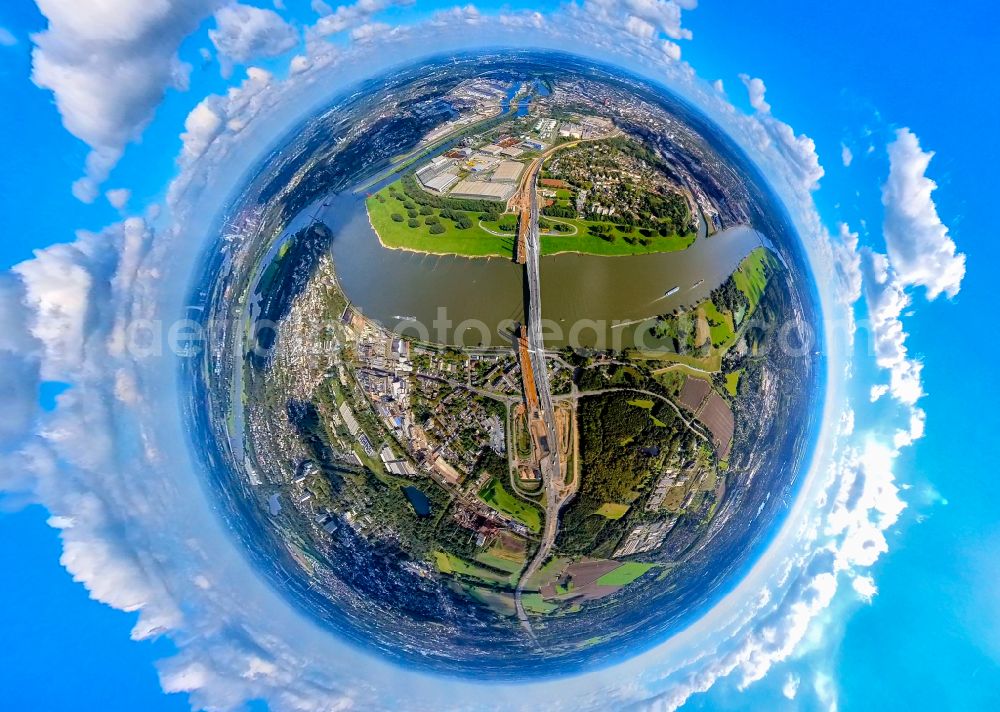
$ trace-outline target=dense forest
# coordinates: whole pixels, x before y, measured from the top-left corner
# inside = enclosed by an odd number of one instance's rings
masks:
[[[624,521],[613,521],[595,513],[605,503],[629,504],[639,498],[649,479],[651,462],[686,455],[693,450],[692,437],[671,407],[657,400],[650,409],[635,405],[636,401],[647,397],[633,392],[623,391],[586,397],[579,401],[579,417],[582,475],[580,491],[565,511],[560,529],[559,548],[569,553],[589,553],[599,546],[611,547],[623,533]]]

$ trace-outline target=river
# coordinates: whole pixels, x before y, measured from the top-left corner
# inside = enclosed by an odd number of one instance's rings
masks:
[[[472,258],[421,254],[382,247],[368,221],[363,197],[348,191],[333,199],[318,216],[333,230],[332,254],[339,278],[347,296],[362,313],[394,329],[442,343],[503,346],[504,342],[496,332],[511,320],[523,320],[523,268],[503,258]],[[550,320],[546,334],[547,345],[598,345],[596,333],[585,320],[597,321],[605,345],[619,331],[629,339],[630,329],[611,326],[614,321],[637,321],[699,302],[728,277],[744,256],[761,243],[761,236],[749,227],[734,227],[706,238],[699,238],[689,249],[678,252],[616,257],[572,254],[548,255],[541,260],[542,306],[543,319]],[[663,296],[674,287],[680,288],[674,295]]]

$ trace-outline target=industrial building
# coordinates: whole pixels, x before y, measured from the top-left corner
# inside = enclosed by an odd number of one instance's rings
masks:
[[[524,168],[524,164],[516,161],[503,161],[497,167],[492,176],[492,181],[497,182],[516,182],[520,176]]]
[[[516,184],[512,182],[507,183],[465,179],[458,182],[451,191],[450,195],[456,197],[505,201],[511,197],[516,190]]]
[[[440,193],[444,193],[460,179],[454,170],[448,170],[428,180],[423,182],[423,187],[430,191]]]
[[[431,180],[450,168],[454,165],[454,161],[443,156],[437,156],[431,160],[431,162],[416,172],[416,175],[419,181],[425,185]]]

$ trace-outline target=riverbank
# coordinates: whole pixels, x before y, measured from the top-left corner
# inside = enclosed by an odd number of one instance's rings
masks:
[[[515,236],[502,236],[493,234],[479,227],[477,215],[469,214],[470,226],[462,228],[451,218],[441,216],[441,210],[433,209],[428,215],[415,208],[407,209],[405,201],[389,193],[387,188],[367,198],[366,207],[369,223],[383,247],[427,254],[472,257],[497,257],[512,259]]]
[[[408,207],[399,191],[394,196],[387,187],[365,200],[369,223],[383,247],[423,254],[458,256],[471,258],[496,257],[512,259],[516,233],[502,234],[488,229],[482,225],[477,213],[453,211],[467,217],[470,225],[462,227],[453,219],[443,216],[441,210],[433,209],[429,215]],[[541,234],[541,255],[578,254],[604,256],[629,256],[679,251],[689,248],[696,240],[695,235],[644,238],[639,232],[629,233],[609,224],[559,218],[559,222],[574,225],[576,234]],[[610,229],[613,239],[608,240],[587,230],[590,225],[601,225]]]

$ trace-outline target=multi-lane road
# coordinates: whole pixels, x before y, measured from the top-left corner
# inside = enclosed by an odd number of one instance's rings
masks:
[[[530,163],[518,190],[508,203],[508,209],[518,207],[520,219],[515,259],[518,263],[524,264],[528,281],[528,303],[525,307],[528,347],[548,448],[547,452],[539,453],[539,462],[546,503],[543,532],[537,552],[520,577],[515,592],[515,602],[518,618],[531,637],[535,637],[522,602],[523,591],[530,578],[540,569],[551,552],[558,531],[559,511],[571,495],[565,484],[559,456],[559,436],[545,356],[541,322],[539,201],[537,191],[538,176],[545,159],[557,151],[575,146],[585,141],[600,140],[618,135],[619,131],[615,129],[605,136],[582,139],[554,146]]]
[[[522,602],[523,590],[531,577],[539,570],[551,551],[558,531],[558,514],[564,501],[563,482],[559,454],[559,437],[545,356],[541,325],[540,260],[539,213],[537,194],[537,179],[542,161],[536,161],[530,167],[524,189],[527,193],[523,198],[530,201],[529,223],[525,237],[525,267],[528,283],[528,303],[525,308],[528,348],[539,404],[540,414],[544,424],[548,448],[546,452],[539,453],[539,461],[546,502],[543,531],[538,551],[519,579],[515,594],[516,609],[520,622],[534,639],[533,632]]]

